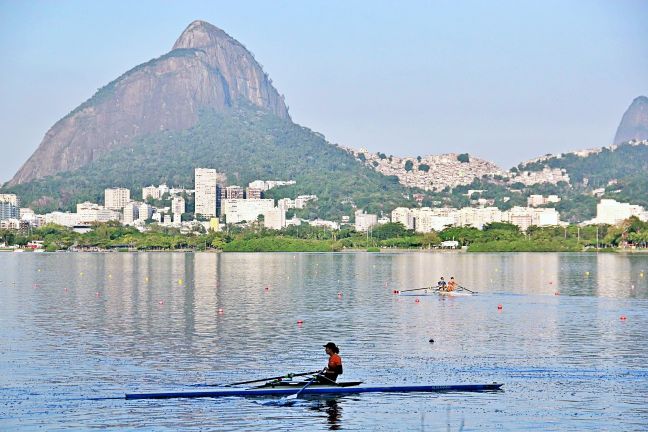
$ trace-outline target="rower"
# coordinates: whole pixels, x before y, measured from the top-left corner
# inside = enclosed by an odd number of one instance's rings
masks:
[[[318,376],[318,380],[320,383],[327,384],[335,383],[338,376],[343,373],[342,360],[339,354],[339,349],[334,342],[329,342],[323,346],[327,355],[329,355],[329,358],[327,366],[324,370],[323,373]]]
[[[457,286],[457,282],[455,281],[454,277],[451,277],[450,280],[447,285],[446,290],[446,291],[450,292],[456,290]]]
[[[437,283],[437,289],[443,291],[447,290],[446,289],[447,284],[443,277],[443,275]]]

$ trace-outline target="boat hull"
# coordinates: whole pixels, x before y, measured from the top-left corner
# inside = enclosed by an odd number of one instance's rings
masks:
[[[300,394],[306,396],[329,395],[343,395],[365,393],[430,393],[465,392],[480,392],[500,390],[503,384],[497,383],[490,384],[432,385],[406,386],[368,386],[346,387],[328,386],[324,387],[306,388]],[[139,393],[126,394],[124,399],[158,399],[181,398],[224,397],[249,397],[282,396],[294,395],[297,390],[290,388],[278,388],[235,389],[185,392]]]
[[[458,297],[471,296],[474,294],[464,291],[448,291],[450,292],[433,290],[429,291],[419,291],[419,293],[409,292],[403,292],[399,293],[399,296],[411,296],[415,297],[428,296],[439,296]]]

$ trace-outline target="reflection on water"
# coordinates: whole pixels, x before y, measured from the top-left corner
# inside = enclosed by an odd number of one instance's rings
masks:
[[[492,429],[494,424],[503,429],[641,429],[648,421],[648,337],[648,256],[615,254],[518,254],[412,253],[376,253],[306,254],[122,253],[100,254],[0,254],[0,429],[45,429],[134,428],[248,430],[365,430]],[[331,340],[339,344],[345,364],[344,380],[361,380],[371,384],[505,382],[505,391],[494,394],[390,395],[365,394],[355,397],[305,401],[291,406],[270,406],[241,399],[152,401],[86,400],[90,397],[123,395],[127,391],[189,390],[192,383],[224,383],[319,369],[327,363],[321,345]],[[441,276],[455,276],[462,285],[481,293],[475,297],[451,298],[393,296],[393,289],[409,289],[431,285]]]

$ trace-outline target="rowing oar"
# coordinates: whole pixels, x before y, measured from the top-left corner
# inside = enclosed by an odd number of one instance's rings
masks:
[[[471,290],[459,285],[459,289],[460,288],[474,294],[478,293],[476,292]]]
[[[284,400],[285,401],[289,401],[294,400],[299,397],[299,395],[319,377],[326,369],[322,369],[321,371],[318,371],[316,375],[312,378],[296,393],[292,395],[287,396]]]
[[[425,290],[432,289],[432,287],[425,287],[421,288],[412,289],[404,290],[398,290],[398,293],[405,292],[421,290]]]
[[[193,386],[214,387],[226,387],[238,385],[250,384],[259,382],[276,380],[284,378],[289,378],[293,377],[309,375],[319,373],[319,369],[318,371],[314,371],[295,374],[289,374],[261,379],[252,380],[232,383],[224,384],[196,384]]]

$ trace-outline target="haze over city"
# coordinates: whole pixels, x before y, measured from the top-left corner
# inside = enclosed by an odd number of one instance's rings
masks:
[[[331,143],[400,155],[420,155],[465,151],[496,163],[505,169],[525,159],[544,154],[609,145],[623,112],[635,97],[648,93],[648,30],[644,25],[648,12],[648,4],[640,1],[604,2],[496,2],[415,2],[403,6],[386,2],[315,2],[213,4],[208,2],[163,3],[148,1],[135,3],[33,2],[25,3],[2,1],[0,5],[0,47],[6,62],[0,88],[0,126],[4,132],[0,142],[4,157],[0,163],[0,181],[8,181],[38,146],[48,128],[106,84],[134,66],[166,53],[188,22],[200,18],[215,24],[250,48],[285,98],[293,121],[324,134]]]

